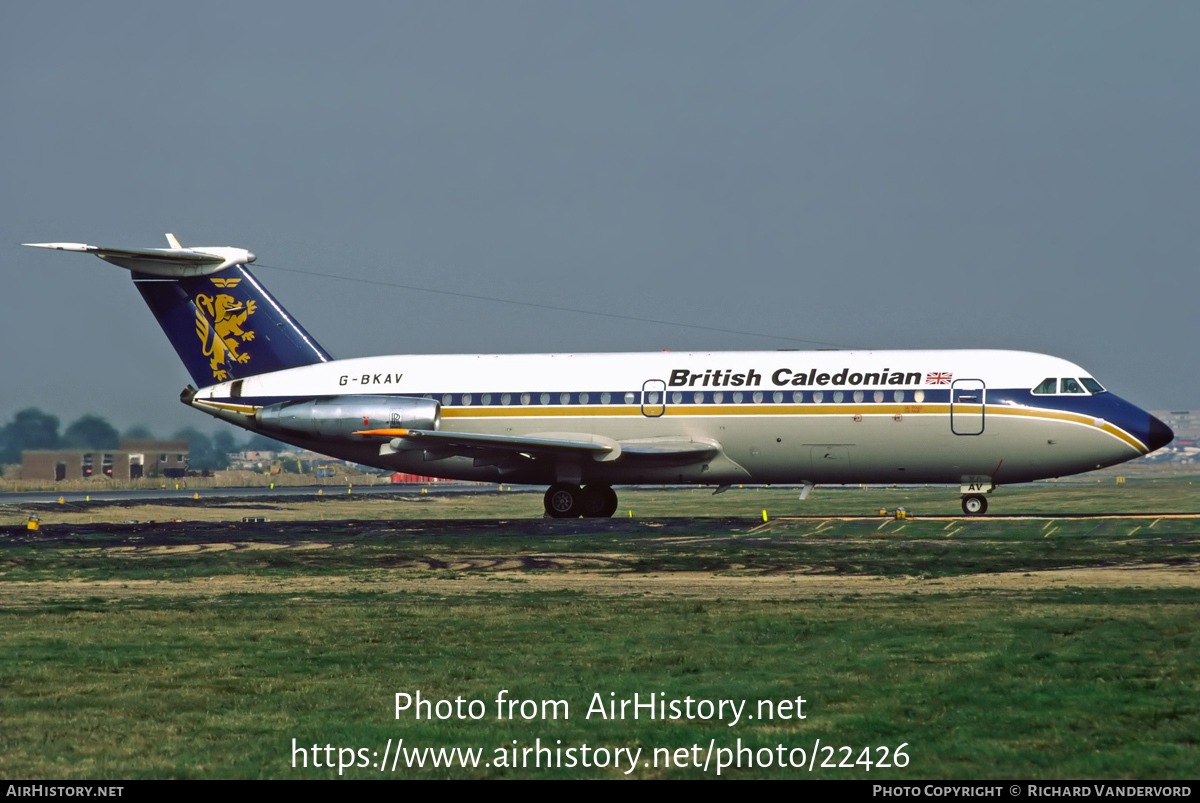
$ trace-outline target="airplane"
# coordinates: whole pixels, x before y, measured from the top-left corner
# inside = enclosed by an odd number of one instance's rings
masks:
[[[166,249],[125,250],[74,243],[27,243],[32,247],[87,253],[126,269],[194,380],[181,393],[182,402],[218,419],[305,449],[376,468],[449,479],[549,486],[544,497],[544,512],[555,518],[612,516],[619,504],[613,485],[708,484],[721,493],[735,484],[799,484],[801,500],[818,484],[958,484],[965,515],[983,515],[997,486],[1076,474],[1121,463],[1165,447],[1175,435],[1163,422],[1105,389],[1089,372],[1072,362],[1045,354],[996,350],[825,350],[817,351],[402,355],[335,360],[276,300],[246,268],[257,258],[250,250],[228,247],[183,248],[171,233]]]

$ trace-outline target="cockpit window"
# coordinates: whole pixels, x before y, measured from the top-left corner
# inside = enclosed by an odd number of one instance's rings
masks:
[[[1085,387],[1093,394],[1104,392],[1105,390],[1097,381],[1090,377],[1082,377],[1080,380]]]
[[[1083,394],[1086,392],[1076,379],[1070,378],[1062,378],[1060,381],[1060,392],[1066,394]]]
[[[1057,378],[1047,378],[1040,383],[1037,387],[1033,389],[1032,393],[1036,394],[1045,395],[1056,393],[1057,383]]]

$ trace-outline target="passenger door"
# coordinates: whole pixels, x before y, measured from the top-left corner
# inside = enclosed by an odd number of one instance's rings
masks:
[[[666,383],[662,380],[652,379],[643,383],[641,411],[645,417],[660,417],[665,413],[666,405]]]
[[[984,381],[979,379],[959,379],[953,381],[951,389],[951,406],[950,416],[952,432],[957,435],[978,435],[983,433],[985,426],[986,389]]]

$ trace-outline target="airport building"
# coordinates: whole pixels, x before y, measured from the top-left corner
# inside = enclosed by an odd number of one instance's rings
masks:
[[[137,479],[147,475],[174,478],[185,476],[188,468],[188,444],[186,440],[122,440],[117,450],[39,450],[22,452],[21,479],[56,481],[83,479],[90,477],[105,477],[122,480]]]

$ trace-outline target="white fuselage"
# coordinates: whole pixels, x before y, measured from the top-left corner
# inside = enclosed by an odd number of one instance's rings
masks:
[[[423,397],[439,402],[442,432],[626,444],[664,444],[665,457],[647,460],[612,454],[581,461],[578,481],[615,484],[683,482],[754,483],[965,482],[977,476],[1004,484],[1072,474],[1122,462],[1148,452],[1147,414],[1108,392],[1032,393],[1046,378],[1091,378],[1080,366],[1055,357],[1027,352],[948,350],[942,351],[695,352],[634,354],[404,355],[330,361],[226,382],[199,390],[191,404],[253,430],[255,409],[296,400],[361,395]],[[395,470],[448,478],[542,483],[555,481],[555,460],[499,460],[427,449],[394,449],[376,439],[355,436],[337,439],[281,438],[339,458]],[[704,459],[671,458],[668,446],[688,442],[713,444]]]

